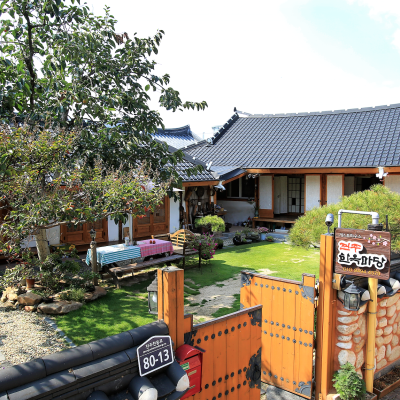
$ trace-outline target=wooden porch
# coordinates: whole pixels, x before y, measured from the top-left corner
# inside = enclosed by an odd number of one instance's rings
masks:
[[[302,214],[296,215],[290,215],[284,214],[286,215],[282,215],[270,217],[256,217],[252,218],[252,227],[255,228],[256,224],[260,222],[264,222],[268,223],[268,226],[272,231],[275,230],[276,226],[284,226],[285,224],[289,224],[292,226],[296,221]]]

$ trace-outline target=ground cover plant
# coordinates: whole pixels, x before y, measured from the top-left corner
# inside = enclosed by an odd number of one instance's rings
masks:
[[[77,346],[86,343],[138,327],[152,322],[157,320],[157,316],[148,313],[147,293],[146,288],[151,284],[151,279],[136,284],[132,286],[108,290],[107,296],[87,304],[80,309],[65,315],[56,317],[56,322],[58,326]]]
[[[368,190],[355,193],[349,196],[343,197],[341,201],[335,204],[330,204],[319,208],[315,208],[309,211],[303,216],[298,218],[290,232],[290,240],[294,243],[301,246],[308,247],[312,244],[319,243],[321,234],[327,233],[325,222],[326,214],[332,213],[335,219],[331,231],[338,226],[337,213],[341,209],[360,211],[374,211],[379,213],[380,219],[380,223],[384,223],[384,229],[386,229],[385,223],[386,215],[388,215],[389,223],[389,227],[392,234],[392,250],[400,251],[400,194],[390,191],[388,188],[381,185],[374,185]],[[342,228],[367,229],[367,225],[371,222],[371,217],[367,216],[351,214],[344,214],[342,217]]]

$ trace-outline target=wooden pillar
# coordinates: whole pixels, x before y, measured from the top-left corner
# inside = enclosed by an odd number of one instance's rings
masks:
[[[370,295],[371,300],[368,304],[368,332],[366,352],[365,380],[366,386],[366,390],[371,393],[373,393],[374,370],[375,364],[375,344],[377,312],[377,299],[378,279],[372,278],[368,278],[368,288]]]
[[[333,366],[333,354],[335,331],[335,325],[334,310],[336,306],[336,300],[337,292],[332,288],[333,271],[334,239],[333,235],[321,235],[320,258],[319,287],[319,293],[317,313],[317,343],[315,371],[316,375],[316,399],[321,400],[325,400],[329,392],[332,388]]]
[[[184,344],[184,270],[172,266],[161,269],[158,270],[158,319],[161,320],[162,318],[169,328],[169,334],[174,344],[174,351],[178,347]]]
[[[97,244],[96,242],[92,240],[90,244],[91,252],[91,260],[92,272],[96,273],[98,272],[97,263],[97,253],[96,248],[97,250]],[[98,278],[94,276],[93,281],[94,286],[98,286]]]

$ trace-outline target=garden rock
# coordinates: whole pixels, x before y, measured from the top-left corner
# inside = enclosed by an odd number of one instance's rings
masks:
[[[107,290],[104,288],[99,286],[95,286],[95,291],[93,292],[89,292],[85,293],[85,301],[87,301],[87,302],[96,300],[98,298],[103,297],[107,294]]]
[[[70,312],[78,309],[82,307],[82,303],[73,301],[67,302],[69,301],[58,301],[56,302],[51,303],[45,304],[47,303],[41,303],[38,307],[38,312],[39,310],[43,313],[46,314],[59,315],[66,314]]]
[[[19,294],[23,293],[22,289],[21,288],[7,287],[1,298],[1,300],[4,304],[7,300],[12,301],[16,301],[17,299]]]
[[[33,312],[37,310],[38,306],[37,304],[35,305],[30,306],[26,306],[25,305],[24,310],[28,312]]]
[[[26,294],[21,294],[23,295],[18,296],[18,300],[19,304],[26,306],[33,306],[33,305],[41,303],[42,299],[42,297],[41,296],[31,292],[27,292]]]

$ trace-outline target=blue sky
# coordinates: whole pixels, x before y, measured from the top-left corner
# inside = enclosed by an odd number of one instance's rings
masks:
[[[159,64],[158,73],[170,73],[171,86],[180,91],[184,100],[208,101],[209,107],[205,112],[188,111],[173,113],[160,110],[166,126],[175,127],[190,124],[194,132],[201,135],[210,133],[212,126],[223,124],[233,115],[233,108],[255,114],[285,113],[355,108],[400,103],[400,0],[249,0],[245,3],[237,0],[204,0],[200,2],[190,2],[186,0],[149,0],[145,2],[88,0],[96,15],[101,13],[104,4],[108,4],[119,23],[116,29],[141,36],[153,35],[158,28],[167,32],[156,60]],[[157,109],[157,103],[155,98],[151,105]]]

